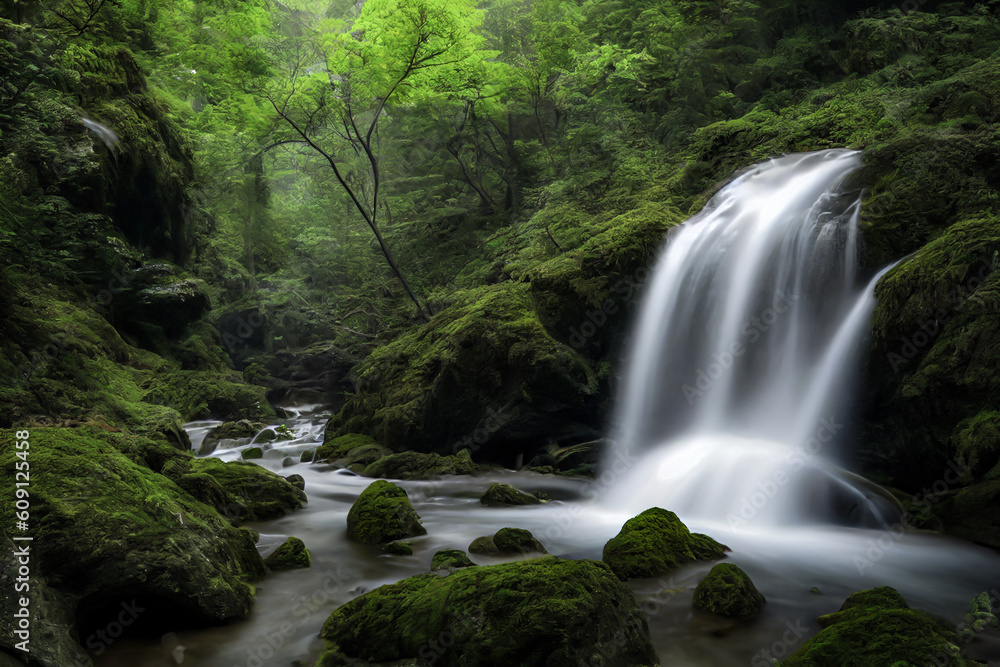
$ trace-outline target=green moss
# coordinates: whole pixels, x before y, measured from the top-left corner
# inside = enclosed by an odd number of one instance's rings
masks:
[[[378,444],[374,439],[367,435],[359,434],[347,434],[335,437],[331,437],[332,432],[328,427],[325,433],[325,440],[323,445],[319,447],[315,454],[318,460],[334,460],[344,458],[353,450],[357,450],[362,447],[371,446],[378,446]]]
[[[31,428],[29,441],[32,470],[32,501],[31,526],[37,565],[53,587],[82,601],[84,607],[99,606],[110,596],[141,595],[178,608],[195,622],[219,623],[244,617],[251,609],[253,589],[249,582],[263,575],[263,565],[249,532],[231,526],[214,509],[191,496],[167,478],[131,460],[96,432],[84,433],[77,429]],[[0,463],[8,487],[5,492],[13,497],[14,469],[16,460],[13,431],[0,431]],[[0,510],[0,530],[9,535],[15,533],[13,503]]]
[[[656,665],[656,655],[632,593],[603,564],[590,561],[570,561],[550,557],[486,567],[466,567],[443,577],[432,574],[416,576],[372,591],[335,610],[323,625],[322,636],[351,657],[376,662],[411,659],[430,660],[433,652],[434,663],[449,666],[477,664],[514,664],[526,667],[547,665],[558,667],[605,659],[604,665],[623,666]]]
[[[248,460],[261,459],[263,456],[263,451],[261,447],[250,447],[242,452],[241,456],[243,460]]]
[[[426,326],[411,331],[373,353],[358,379],[367,389],[356,394],[329,426],[334,433],[365,432],[392,449],[406,448],[452,455],[465,446],[479,448],[490,440],[505,439],[504,433],[516,424],[542,423],[544,415],[536,410],[543,403],[582,407],[597,385],[589,366],[571,349],[552,340],[533,311],[527,285],[508,283],[454,295],[457,304],[438,313]],[[368,376],[377,377],[377,382],[367,383]]]
[[[405,491],[392,483],[382,480],[377,480],[368,486],[359,496],[349,511],[347,518],[347,533],[350,538],[365,543],[382,543],[408,537],[426,534],[426,529],[421,525],[419,517],[412,507]]]
[[[468,450],[463,450],[456,455],[442,456],[435,453],[403,452],[382,457],[366,466],[361,474],[367,477],[376,477],[409,480],[420,480],[436,478],[446,475],[473,475],[481,470],[472,460]],[[358,461],[351,459],[352,463]]]
[[[493,538],[495,544],[501,553],[506,554],[539,552],[540,553],[546,553],[545,549],[537,539],[527,530],[508,527],[499,529],[494,535]]]
[[[1000,218],[970,218],[954,224],[881,280],[876,289],[877,307],[875,312],[868,370],[871,407],[865,438],[865,462],[870,470],[885,471],[893,484],[912,491],[938,480],[950,461],[957,460],[968,465],[967,481],[987,479],[1000,460],[993,437],[996,427],[995,412],[988,398],[1000,389],[1000,315],[1000,273],[996,272],[995,255],[1000,249]]]
[[[486,555],[510,555],[532,553],[548,553],[543,545],[527,530],[509,527],[499,529],[493,536],[484,536],[475,539],[467,549],[471,553]]]
[[[413,548],[411,543],[409,542],[398,541],[380,545],[380,551],[388,555],[407,556],[413,555]]]
[[[635,577],[650,577],[670,572],[684,563],[696,560],[709,560],[723,558],[728,548],[707,536],[691,533],[673,512],[652,507],[626,522],[617,536],[608,541],[604,547],[602,560],[609,565],[616,574],[623,579]]]
[[[453,549],[437,551],[432,558],[431,568],[431,572],[446,571],[450,572],[459,569],[476,566],[469,558],[464,551]]]
[[[494,483],[487,490],[480,499],[481,504],[488,506],[503,506],[540,504],[540,502],[538,498],[531,494],[520,491],[509,484],[499,483]]]
[[[962,667],[966,664],[954,642],[954,635],[944,629],[927,614],[909,608],[905,601],[895,590],[887,586],[851,594],[838,612],[820,618],[824,628],[781,664],[785,667],[802,667],[820,664],[834,664],[849,667],[861,667],[865,665],[898,665],[902,667],[917,667],[928,664]]]
[[[981,633],[990,628],[1000,627],[1000,620],[995,613],[991,596],[987,591],[976,596],[970,603],[969,609],[962,623],[962,633],[966,636],[969,632],[976,633]]]
[[[256,464],[240,461],[225,462],[214,458],[195,458],[184,461],[183,467],[168,471],[165,467],[163,474],[173,478],[180,486],[191,489],[192,494],[215,507],[219,512],[234,522],[257,521],[278,518],[301,507],[307,500],[305,493],[288,480]],[[216,484],[206,483],[205,476],[210,477]],[[203,498],[201,494],[206,492],[211,494]],[[225,495],[218,495],[218,489],[222,490]]]
[[[696,587],[692,604],[696,609],[725,617],[744,619],[754,618],[763,608],[766,601],[743,570],[732,564],[721,563],[714,566],[705,578]]]
[[[500,555],[500,552],[495,543],[492,536],[481,536],[474,539],[470,544],[468,548],[469,553],[481,555]]]
[[[290,537],[263,561],[270,570],[282,570],[306,568],[311,567],[311,558],[310,553],[301,539],[294,537]]]

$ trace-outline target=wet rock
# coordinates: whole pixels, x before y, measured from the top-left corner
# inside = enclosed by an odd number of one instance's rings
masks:
[[[286,477],[285,479],[294,487],[300,490],[304,491],[305,485],[305,480],[302,476],[297,474],[293,474]]]
[[[447,549],[436,552],[432,558],[431,571],[435,572],[442,571],[451,572],[463,568],[477,566],[472,562],[464,551],[453,549]]]
[[[693,600],[693,608],[720,616],[744,619],[750,619],[757,615],[764,607],[766,600],[758,591],[747,574],[734,564],[722,563],[714,566],[705,578],[696,587]]]
[[[469,665],[517,665],[521,667],[570,666],[599,663],[608,667],[635,667],[658,664],[647,626],[631,591],[602,563],[584,560],[576,561],[548,557],[491,566],[465,567],[443,577],[433,573],[411,577],[362,595],[334,611],[323,625],[321,636],[335,646],[320,662],[321,666],[337,664],[336,659],[358,659],[375,662],[428,660],[428,647],[440,646],[440,637],[449,636],[450,645],[461,649],[434,651],[435,663],[447,667],[465,667]]]
[[[226,462],[213,458],[188,458],[173,460],[164,465],[161,474],[173,480],[196,498],[212,506],[221,514],[235,523],[278,518],[301,507],[307,500],[305,493],[286,479],[254,463],[239,461]]]
[[[413,508],[405,491],[396,485],[384,480],[377,480],[368,486],[359,496],[349,511],[347,519],[347,531],[350,538],[363,543],[385,543],[403,538],[426,534],[426,529],[421,525],[419,517]]]
[[[684,563],[696,560],[710,560],[723,558],[729,548],[704,535],[692,534],[673,512],[652,507],[626,522],[618,535],[607,542],[603,551],[603,561],[608,564],[617,575],[624,579],[636,577],[652,577],[672,571]]]
[[[411,542],[398,541],[396,542],[392,542],[380,545],[380,551],[385,554],[403,556],[409,556],[413,555],[413,548]]]
[[[225,422],[212,429],[206,436],[206,441],[213,440],[252,438],[267,425],[261,422],[256,422],[246,419],[241,420]]]
[[[954,641],[955,636],[947,631],[934,619],[926,613],[911,609],[903,597],[892,588],[885,586],[855,593],[848,597],[839,611],[819,618],[822,629],[782,663],[782,667],[811,667],[815,665],[897,665],[936,665],[944,667],[963,667],[967,664]]]
[[[303,541],[295,537],[290,537],[263,561],[270,570],[283,570],[305,568],[311,567],[311,556]]]
[[[263,452],[262,448],[258,447],[250,447],[242,452],[242,459],[247,460],[261,459],[263,456]]]
[[[472,475],[479,472],[479,467],[474,464],[468,451],[464,450],[455,456],[443,456],[433,453],[403,452],[382,457],[366,466],[360,474],[369,477],[389,478],[407,480],[420,480],[436,478],[446,475]],[[350,459],[352,463],[360,461],[352,452]]]
[[[501,529],[491,537],[487,536],[477,538],[470,545],[468,551],[472,553],[487,555],[507,555],[533,553],[548,553],[543,545],[527,530],[508,527]]]
[[[510,506],[539,504],[541,501],[533,495],[519,490],[509,484],[499,483],[493,483],[480,499],[480,501],[483,505],[490,506]]]

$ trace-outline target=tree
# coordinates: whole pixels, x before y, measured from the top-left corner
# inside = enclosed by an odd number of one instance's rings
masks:
[[[346,32],[341,24],[326,22],[319,30],[288,38],[278,52],[286,56],[286,75],[277,87],[274,79],[258,91],[276,114],[278,141],[301,142],[324,157],[339,184],[372,231],[389,266],[416,306],[419,316],[424,317],[424,309],[390,249],[380,229],[380,211],[384,209],[381,128],[392,106],[411,103],[432,95],[458,96],[484,78],[491,53],[482,49],[482,39],[476,31],[481,19],[473,0],[367,0],[358,20]]]

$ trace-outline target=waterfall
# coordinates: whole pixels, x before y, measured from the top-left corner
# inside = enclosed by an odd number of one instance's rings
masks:
[[[860,195],[841,190],[842,179],[860,164],[860,152],[845,150],[789,155],[754,166],[718,192],[703,211],[670,233],[641,305],[612,425],[610,459],[624,469],[605,499],[610,505],[639,511],[655,504],[691,517],[727,521],[735,527],[750,522],[790,523],[816,521],[881,526],[891,505],[877,488],[835,466],[837,445],[846,435],[845,401],[875,304],[872,290],[884,271],[862,283],[857,265]]]
[[[86,117],[81,117],[81,121],[85,127],[96,134],[104,142],[108,149],[113,150],[116,148],[120,140],[118,136],[114,131],[100,123]]]

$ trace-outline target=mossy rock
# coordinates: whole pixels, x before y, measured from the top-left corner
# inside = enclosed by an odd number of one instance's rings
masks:
[[[543,545],[527,530],[509,527],[499,529],[493,536],[485,536],[477,538],[469,545],[468,552],[483,555],[509,555],[533,553],[548,553]]]
[[[290,537],[263,561],[270,570],[283,570],[305,568],[311,567],[311,556],[303,541],[295,537]]]
[[[464,450],[455,455],[443,456],[435,453],[403,452],[382,457],[367,465],[361,474],[365,476],[406,480],[421,480],[437,478],[446,475],[474,475],[481,470],[472,460],[468,451]],[[352,457],[351,463],[356,462]]]
[[[267,426],[262,422],[256,422],[248,420],[233,421],[225,422],[213,428],[206,436],[206,440],[214,440],[251,438]]]
[[[260,578],[266,572],[249,531],[233,527],[210,506],[194,498],[171,480],[133,461],[96,433],[74,429],[32,428],[31,432],[32,488],[33,562],[51,587],[76,600],[76,618],[82,623],[126,599],[139,599],[194,626],[224,623],[245,617],[251,610],[254,590],[250,582]],[[0,434],[0,464],[12,498],[15,462],[14,432],[4,430]],[[0,510],[0,530],[9,535],[15,533],[13,503]]]
[[[840,665],[860,667],[864,665],[910,665],[917,666],[931,664],[952,667],[965,667],[966,661],[962,658],[953,633],[948,631],[926,613],[911,609],[901,595],[890,587],[880,587],[850,595],[838,611],[819,618],[822,629],[782,663],[783,667],[811,667],[815,665]]]
[[[263,451],[261,447],[251,447],[246,449],[242,451],[241,458],[244,460],[254,460],[263,458]]]
[[[499,664],[529,667],[573,667],[582,663],[626,667],[657,664],[657,658],[649,637],[647,624],[630,590],[602,563],[584,560],[574,561],[548,557],[534,560],[459,569],[445,578],[434,574],[419,575],[375,589],[336,609],[324,623],[321,636],[347,656],[372,662],[429,659],[429,647],[434,647],[435,665],[454,666]]]
[[[304,491],[305,487],[305,478],[298,474],[287,475],[285,478],[292,486],[301,491]]]
[[[513,463],[512,444],[534,448],[543,436],[588,432],[596,430],[594,397],[598,382],[592,366],[572,348],[553,339],[539,321],[526,284],[506,283],[453,294],[453,305],[436,314],[426,325],[408,331],[391,343],[375,350],[361,371],[361,388],[328,425],[328,434],[371,433],[377,441],[393,450],[409,450],[450,455],[467,448],[489,460]],[[366,376],[378,377],[378,382],[365,383]]]
[[[1000,312],[1000,260],[1000,218],[987,217],[960,220],[879,281],[868,369],[869,406],[861,454],[864,467],[887,478],[895,486],[914,492],[939,480],[952,461],[968,469],[956,477],[949,470],[949,486],[996,479],[1000,472],[1000,449],[996,444],[1000,423],[998,406],[986,399],[1000,390]]]
[[[740,568],[732,564],[721,563],[714,566],[708,574],[697,586],[694,593],[693,608],[720,616],[747,619],[755,617],[764,607],[766,600],[754,585],[748,575]]]
[[[380,552],[388,555],[407,556],[413,556],[413,547],[410,542],[402,541],[398,541],[379,545]]]
[[[405,491],[396,485],[384,480],[377,480],[368,486],[359,496],[349,511],[347,518],[347,533],[350,538],[360,542],[373,544],[389,542],[403,538],[424,535],[428,531],[421,525],[419,517],[413,508]]]
[[[447,549],[436,552],[432,557],[431,572],[443,571],[450,572],[463,568],[477,566],[467,555],[464,551],[453,549]]]
[[[976,596],[970,603],[969,609],[963,620],[962,627],[963,635],[971,632],[975,634],[981,633],[991,628],[1000,628],[1000,618],[996,615],[1000,610],[999,606],[995,612],[990,593],[984,592]]]
[[[333,432],[328,425],[325,431],[324,442],[316,451],[316,460],[334,460],[346,458],[352,450],[357,450],[362,447],[369,446],[378,446],[378,443],[371,436],[353,433],[337,436],[333,436]]]
[[[697,560],[711,560],[723,558],[729,548],[704,535],[692,534],[673,512],[652,507],[626,522],[619,533],[604,545],[602,560],[621,578],[652,577],[670,572],[685,563]]]
[[[243,383],[238,373],[227,374],[216,371],[168,371],[158,376],[156,384],[147,391],[143,398],[144,402],[163,405],[176,409],[187,420],[210,418],[229,420],[257,420],[276,417],[267,399],[266,388]]]
[[[234,523],[274,519],[300,508],[307,500],[305,493],[288,480],[253,463],[242,461],[224,462],[213,457],[203,458],[188,457],[180,460],[175,459],[163,467],[162,473],[201,501],[210,505]]]
[[[503,483],[494,483],[487,490],[480,499],[481,504],[488,506],[511,506],[539,504],[541,501],[533,495],[519,490],[511,485]]]

